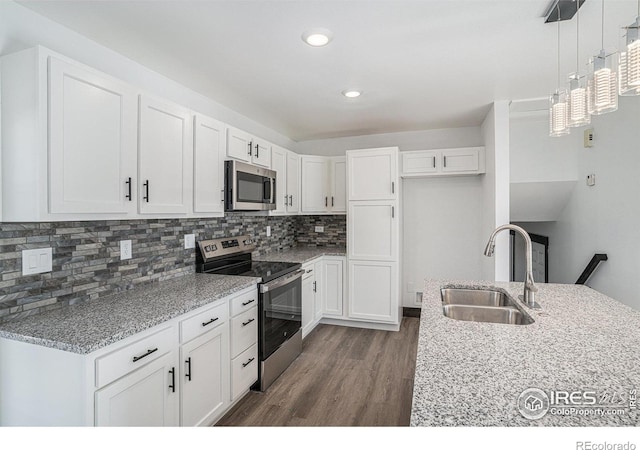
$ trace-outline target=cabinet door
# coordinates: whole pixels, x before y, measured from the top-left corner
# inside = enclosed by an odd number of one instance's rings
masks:
[[[397,263],[362,261],[349,261],[349,318],[390,323],[397,323],[398,317]]]
[[[410,152],[401,152],[402,162],[402,172],[404,176],[416,176],[426,174],[436,173],[439,169],[439,165],[438,163],[440,156],[438,151],[414,151]]]
[[[343,313],[344,264],[344,259],[328,259],[325,257],[323,264],[323,280],[321,289],[323,296],[323,314],[328,315],[342,317]]]
[[[297,213],[299,209],[300,173],[300,159],[298,155],[292,152],[288,152],[287,159],[287,192],[288,196],[287,213]]]
[[[160,101],[145,95],[140,95],[139,151],[139,196],[140,213],[184,213],[188,211],[191,191],[193,155],[192,143],[190,114],[181,107]]]
[[[314,289],[315,277],[313,273],[302,279],[302,333],[304,337],[310,332],[313,326],[315,310],[315,294]]]
[[[337,157],[331,159],[331,200],[330,207],[332,212],[337,213],[342,213],[346,212],[346,157]]]
[[[271,161],[271,146],[268,142],[258,138],[253,137],[252,142],[253,149],[251,154],[253,164],[265,167],[270,167]]]
[[[475,148],[468,148],[464,149],[450,149],[442,150],[442,172],[475,172],[479,171],[479,151]]]
[[[328,212],[329,196],[327,192],[328,174],[328,166],[327,159],[323,157],[311,156],[301,156],[302,166],[302,212]]]
[[[178,426],[178,391],[177,387],[178,377],[175,352],[171,352],[98,391],[95,395],[95,426]]]
[[[349,258],[367,260],[390,261],[397,261],[398,248],[397,250],[398,216],[394,202],[382,201],[362,201],[360,202],[349,202],[348,250]]]
[[[232,158],[247,162],[251,162],[252,148],[251,149],[252,141],[251,135],[241,130],[231,127],[227,127],[227,151],[226,153],[229,158]]]
[[[347,156],[348,184],[348,200],[372,200],[395,199],[397,190],[397,159],[398,151],[397,147],[376,149],[348,151]]]
[[[271,156],[271,170],[276,171],[276,209],[269,213],[273,215],[279,215],[287,213],[287,207],[289,200],[287,189],[287,151],[277,146],[273,146]]]
[[[317,323],[322,317],[323,307],[325,295],[325,292],[323,288],[324,270],[324,266],[322,261],[319,261],[314,264],[314,292],[315,296],[314,303],[314,311],[313,318],[314,328]]]
[[[224,124],[216,120],[198,114],[194,118],[194,212],[201,213],[224,213],[224,190],[223,160],[225,145],[225,133]]]
[[[229,323],[224,323],[213,330],[183,345],[181,349],[181,366],[183,370],[180,375],[182,389],[181,426],[189,426],[208,425],[217,419],[226,408],[230,394]]]
[[[137,171],[136,166],[136,95],[132,88],[122,83],[50,57],[49,62],[49,125],[50,213],[125,213],[131,210]]]

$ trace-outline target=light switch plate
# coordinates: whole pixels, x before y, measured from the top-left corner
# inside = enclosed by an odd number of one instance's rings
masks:
[[[184,248],[186,249],[190,249],[195,248],[195,234],[187,234],[185,235],[184,236]]]
[[[324,231],[324,226],[315,226],[315,232],[318,233],[323,233]]]
[[[123,260],[131,259],[132,257],[132,245],[131,240],[122,240],[124,241],[120,241],[120,259]]]
[[[594,186],[596,182],[595,178],[595,174],[588,174],[587,177],[587,186]]]
[[[271,228],[270,226],[266,226],[266,236],[269,237],[271,236]]]
[[[22,250],[22,274],[26,275],[49,272],[52,272],[52,248],[45,248],[29,250]]]

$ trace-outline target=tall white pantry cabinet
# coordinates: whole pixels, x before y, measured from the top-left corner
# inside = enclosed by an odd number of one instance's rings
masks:
[[[348,259],[348,315],[352,319],[395,325],[401,320],[399,297],[400,292],[399,274],[401,217],[399,195],[400,186],[398,172],[398,147],[347,151],[347,187],[348,209],[347,219]]]

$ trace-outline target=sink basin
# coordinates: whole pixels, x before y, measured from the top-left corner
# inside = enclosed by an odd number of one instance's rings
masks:
[[[443,313],[446,317],[457,320],[467,321],[497,323],[517,325],[527,325],[535,322],[529,315],[519,308],[516,302],[503,292],[497,290],[483,289],[443,288],[441,292],[443,307]]]
[[[469,305],[484,306],[511,306],[514,304],[507,295],[502,292],[496,290],[480,289],[443,288],[441,291],[442,300],[443,304]]]

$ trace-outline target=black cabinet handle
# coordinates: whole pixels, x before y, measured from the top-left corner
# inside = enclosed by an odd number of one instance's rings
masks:
[[[447,157],[445,156],[443,156],[443,167],[447,167]]]
[[[256,144],[255,149],[256,153],[255,154],[256,158],[259,158],[259,144]]]
[[[143,185],[146,189],[146,194],[143,198],[148,204],[149,200],[149,180],[146,180],[144,184]]]
[[[328,205],[328,197],[325,197],[325,207],[329,206]]]
[[[250,319],[246,322],[243,322],[242,325],[243,327],[249,324],[255,320],[256,319],[252,318]]]
[[[334,207],[334,198],[332,195],[331,199],[332,197],[331,206]]]
[[[128,180],[124,183],[128,185],[128,193],[125,197],[126,199],[127,197],[128,201],[132,201],[132,181],[131,177],[128,177]]]
[[[313,292],[317,292],[317,283],[315,280],[313,283]]]
[[[255,300],[256,299],[252,299],[246,302],[242,302],[242,306],[245,306],[249,304],[254,302]]]
[[[203,327],[207,326],[216,321],[220,319],[217,316],[216,318],[212,318],[212,319],[206,322],[203,322],[202,325]]]
[[[170,371],[169,369],[169,373],[171,374],[171,383],[168,388],[172,390],[172,392],[175,392],[175,367],[172,367]]]
[[[392,218],[396,217],[395,216],[395,209],[392,205]]]
[[[248,145],[248,155],[252,156],[252,142],[249,142]]]
[[[293,205],[292,200],[293,196],[291,195],[289,195],[289,206],[292,206]]]
[[[314,270],[312,269],[308,269],[307,268],[306,273],[310,273]]]
[[[251,357],[253,358],[250,358],[247,362],[242,364],[243,368],[247,366],[253,361],[254,361],[255,358]]]
[[[152,349],[150,349],[144,354],[140,356],[134,356],[133,358],[133,362],[136,362],[150,355],[158,350],[157,346],[156,348]]]
[[[395,183],[393,182],[390,184],[392,185],[391,188],[392,188],[391,190],[393,195],[395,192]]]
[[[191,357],[189,357],[185,362],[187,365],[187,371],[185,374],[186,377],[188,381],[191,381],[192,368],[191,363]]]

